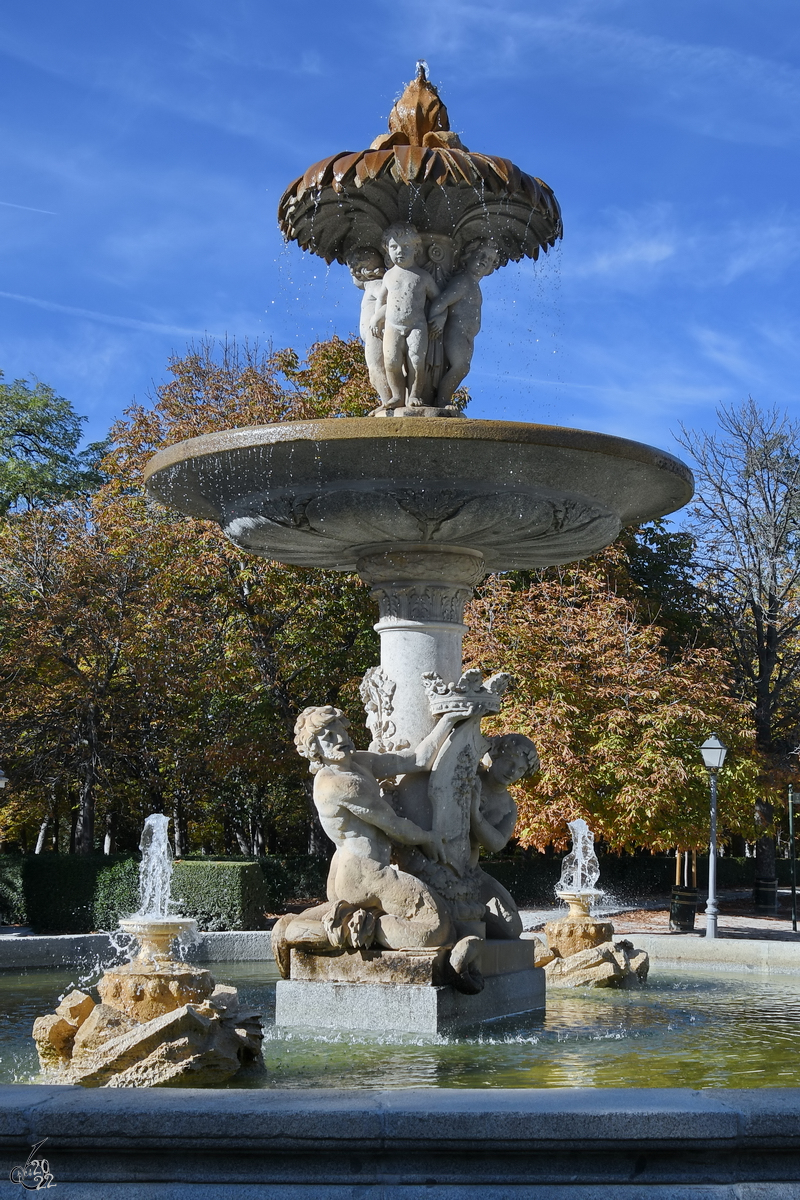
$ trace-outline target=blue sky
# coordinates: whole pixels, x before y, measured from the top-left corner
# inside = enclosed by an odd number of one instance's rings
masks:
[[[4,140],[0,184],[0,365],[7,378],[37,376],[70,398],[97,438],[134,397],[141,401],[164,375],[168,356],[205,332],[305,348],[315,339],[356,329],[359,296],[345,272],[283,245],[274,217],[280,193],[306,166],[332,152],[363,149],[384,128],[392,102],[423,56],[468,147],[508,157],[552,185],[564,212],[564,243],[543,262],[509,266],[485,281],[484,325],[469,381],[474,397],[470,414],[570,425],[628,436],[673,449],[677,424],[711,427],[715,407],[747,396],[788,408],[798,418],[800,214],[800,7],[795,0],[761,0],[757,10],[740,0],[507,0],[501,3],[418,0],[290,4],[251,0],[144,0],[118,6],[94,0],[28,0],[4,7],[0,31],[0,123]]]

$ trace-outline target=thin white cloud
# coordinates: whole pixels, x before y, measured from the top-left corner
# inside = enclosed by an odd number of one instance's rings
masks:
[[[439,46],[439,57],[456,63],[479,46],[482,74],[507,77],[531,69],[532,60],[543,77],[578,77],[581,86],[611,88],[623,97],[634,91],[637,107],[660,119],[715,139],[778,146],[800,139],[800,71],[784,61],[744,52],[726,45],[673,40],[667,37],[643,33],[625,24],[627,8],[639,5],[617,5],[604,14],[597,12],[598,5],[566,5],[554,16],[549,5],[543,13],[527,0],[523,3],[482,4],[450,0],[431,5],[428,0],[413,0],[411,5],[422,43]],[[724,24],[717,31],[724,35]]]
[[[22,205],[10,202],[0,201],[0,206],[8,207],[46,215],[58,215],[58,214],[49,210],[44,210],[26,205]]]
[[[203,336],[207,331],[153,322],[98,312],[34,297],[4,291],[0,291],[0,298],[11,300],[31,305],[47,310],[117,326],[151,332],[170,333],[193,336]]]
[[[757,224],[739,219],[714,220],[713,214],[682,210],[673,205],[661,204],[634,211],[611,209],[592,214],[590,224],[584,215],[572,221],[570,238],[563,251],[564,278],[586,280],[596,278],[602,286],[631,290],[654,285],[668,276],[671,286],[678,278],[683,286],[695,288],[726,287],[749,275],[775,278],[794,268],[800,257],[800,213],[764,213]]]
[[[756,362],[745,351],[740,341],[731,336],[709,328],[697,327],[690,330],[691,335],[706,358],[739,380],[747,387],[762,381],[762,374]]]

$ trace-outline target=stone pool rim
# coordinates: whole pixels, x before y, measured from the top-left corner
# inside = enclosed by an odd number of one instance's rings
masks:
[[[47,1137],[47,1156],[60,1196],[112,1200],[116,1197],[283,1197],[294,1200],[316,1186],[324,1197],[418,1198],[437,1185],[456,1197],[597,1198],[736,1197],[797,1197],[800,1174],[800,1089],[707,1090],[669,1089],[496,1089],[490,1094],[476,1089],[309,1090],[82,1089],[62,1086],[18,1085],[0,1087],[0,1140],[4,1177],[27,1156],[31,1146]]]
[[[419,1200],[441,1186],[457,1200],[612,1200],[799,1200],[800,1192],[800,1088],[714,1089],[573,1088],[487,1089],[85,1089],[65,1085],[17,1084],[0,1086],[0,1195],[10,1194],[9,1173],[42,1137],[61,1200],[189,1200],[217,1200],[220,1195],[240,1200],[302,1200],[312,1184],[326,1200]],[[800,944],[752,939],[706,939],[679,935],[636,935],[636,941],[653,956],[655,968],[800,975]],[[77,953],[93,958],[112,949],[107,934],[0,937],[0,968],[73,965]],[[200,961],[271,961],[268,931],[205,934],[191,956]]]

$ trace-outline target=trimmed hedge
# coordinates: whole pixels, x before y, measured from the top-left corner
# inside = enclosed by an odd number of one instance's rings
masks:
[[[117,928],[121,918],[135,912],[139,906],[139,863],[137,859],[128,858],[111,865],[106,866],[98,873],[94,895],[94,928],[101,930],[113,930]]]
[[[0,856],[0,915],[6,923],[29,923],[37,933],[88,932],[99,929],[115,930],[120,918],[138,909],[138,859],[131,857],[79,856],[48,853],[36,856]],[[287,900],[323,894],[327,867],[299,855],[298,860],[261,859],[256,861],[193,859],[175,861],[172,889],[180,914],[195,918],[203,931],[256,929],[265,927],[265,913],[281,911]]]
[[[203,931],[243,930],[263,928],[268,896],[263,873],[257,862],[225,862],[202,860],[183,860],[175,863],[171,892],[178,902],[178,911],[183,915],[194,917]]]
[[[96,928],[94,916],[94,901],[98,875],[111,861],[103,856],[83,856],[49,853],[29,856],[23,860],[22,877],[27,922],[37,933],[90,932]]]
[[[11,924],[30,924],[36,932],[86,932],[117,927],[119,919],[138,908],[138,859],[131,857],[77,856],[48,853],[36,856],[0,855],[0,922]],[[300,855],[281,859],[272,856],[255,860],[229,860],[189,859],[176,861],[172,894],[182,903],[178,912],[197,919],[201,929],[211,931],[264,928],[266,913],[280,913],[288,902],[310,902],[325,895],[328,863],[309,856]],[[674,882],[675,859],[664,856],[600,854],[600,884],[610,898],[631,903],[644,896],[668,894]],[[482,860],[481,867],[505,886],[521,906],[552,906],[555,902],[554,891],[560,872],[561,856],[520,854],[504,859]],[[718,859],[718,887],[750,889],[754,885],[755,859],[725,857]],[[790,860],[777,860],[779,886],[790,884]],[[707,885],[707,857],[698,855],[698,884],[702,890]]]
[[[0,923],[13,925],[26,923],[27,917],[22,875],[24,857],[15,853],[14,855],[0,855]]]

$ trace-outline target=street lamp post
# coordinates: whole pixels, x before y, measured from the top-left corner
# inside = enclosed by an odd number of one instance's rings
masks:
[[[800,796],[795,798],[792,782],[788,785],[789,815],[789,830],[791,873],[791,907],[792,927],[793,931],[797,932],[797,898],[796,875],[796,854],[794,824],[794,803],[800,803]]]
[[[717,921],[718,911],[716,885],[717,845],[717,774],[723,764],[728,749],[713,733],[700,748],[705,766],[709,773],[711,798],[708,888],[708,899],[706,909],[706,938],[717,938]]]

